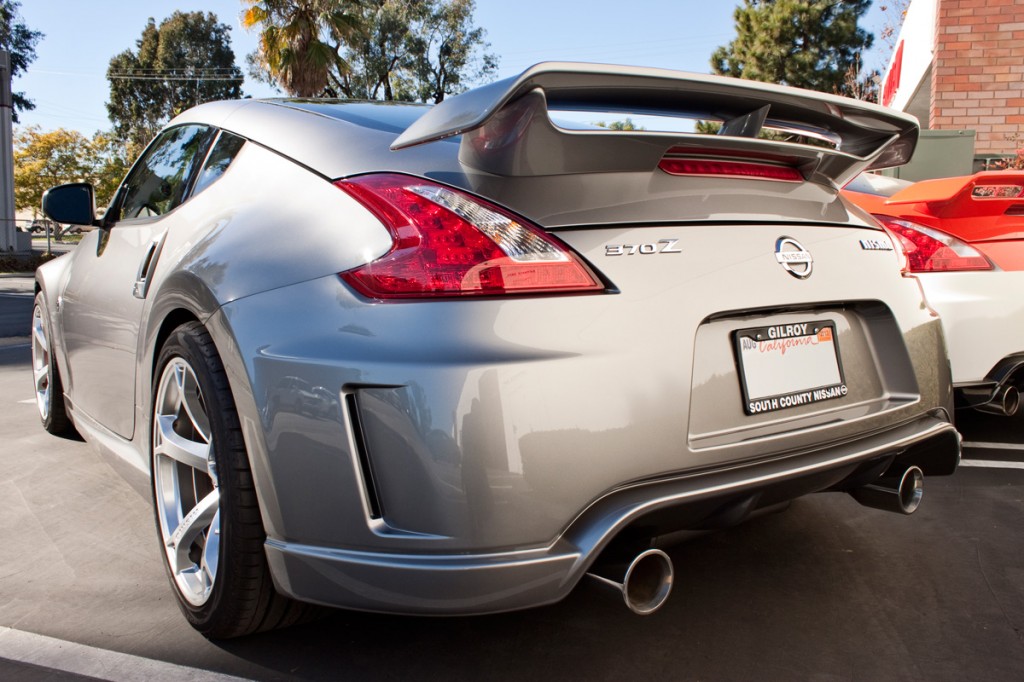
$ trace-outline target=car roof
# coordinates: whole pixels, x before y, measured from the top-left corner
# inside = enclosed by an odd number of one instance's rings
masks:
[[[431,107],[406,103],[274,98],[220,101],[199,105],[174,118],[168,126],[190,123],[204,123],[235,133],[292,159],[327,178],[333,179],[371,171],[402,172],[421,175],[431,172],[462,172],[458,162],[458,139],[398,153],[390,151],[389,147],[396,137]]]

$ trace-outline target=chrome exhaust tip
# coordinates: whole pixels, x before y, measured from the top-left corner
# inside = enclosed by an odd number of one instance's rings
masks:
[[[912,466],[896,475],[887,474],[872,483],[850,491],[851,496],[862,505],[883,510],[890,511],[907,515],[914,513],[920,505],[923,495],[923,472],[918,466]]]
[[[995,390],[988,402],[976,406],[977,411],[1004,416],[1011,416],[1015,415],[1019,407],[1019,391],[1014,385],[1005,385]]]
[[[665,552],[657,549],[649,549],[637,555],[628,565],[621,564],[596,567],[586,574],[605,586],[611,587],[620,592],[627,607],[634,613],[640,615],[648,615],[658,610],[666,601],[671,591],[674,575],[674,569],[671,560]]]

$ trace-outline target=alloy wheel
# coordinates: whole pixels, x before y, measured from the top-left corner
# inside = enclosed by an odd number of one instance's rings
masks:
[[[153,416],[153,475],[158,521],[169,567],[181,595],[192,605],[201,606],[208,600],[216,582],[221,528],[219,492],[210,422],[204,398],[193,368],[182,357],[173,357],[164,367],[158,385]]]
[[[51,357],[49,340],[46,333],[46,328],[43,317],[44,313],[40,305],[36,305],[33,310],[32,331],[32,363],[36,402],[41,417],[45,423],[49,415],[50,409],[50,393],[51,389],[50,372]]]

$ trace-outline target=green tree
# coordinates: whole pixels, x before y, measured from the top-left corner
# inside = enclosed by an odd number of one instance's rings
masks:
[[[600,127],[615,131],[643,131],[647,129],[643,126],[639,126],[629,117],[627,117],[623,120],[618,120],[610,122],[599,121],[594,124]]]
[[[253,77],[279,86],[291,94],[303,96],[327,95],[363,99],[440,102],[447,96],[465,90],[469,83],[491,79],[497,67],[497,57],[487,52],[484,30],[473,25],[474,0],[245,0],[250,6],[243,15],[243,24],[250,30],[260,30],[260,49],[248,58]]]
[[[419,101],[439,103],[448,95],[465,91],[467,82],[484,82],[492,79],[497,70],[498,61],[495,55],[486,51],[489,46],[484,39],[486,31],[473,25],[473,14],[475,10],[475,0],[452,0],[433,4],[420,31],[411,37],[414,73]]]
[[[63,183],[84,181],[93,183],[96,191],[96,204],[101,207],[108,204],[130,166],[130,159],[127,148],[117,136],[108,132],[97,132],[91,139],[74,130],[60,129],[44,132],[37,126],[30,126],[18,130],[14,138],[14,159],[15,205],[18,210],[32,210],[34,215],[38,216],[43,192],[52,187]]]
[[[16,77],[25,71],[28,66],[36,58],[35,46],[43,36],[42,32],[30,30],[21,20],[19,14],[20,4],[17,0],[0,0],[0,50],[9,51],[12,77]],[[12,95],[13,103],[12,120],[17,124],[19,111],[33,110],[35,106],[33,102],[25,97],[24,92],[14,92]]]
[[[259,46],[256,52],[246,57],[250,72],[257,79],[280,87],[291,95],[301,97],[315,97],[324,93],[332,77],[336,79],[348,71],[347,65],[340,55],[343,41],[353,34],[358,23],[354,11],[357,3],[344,0],[243,0],[249,5],[243,13],[242,24],[246,30],[259,30]]]
[[[90,142],[90,155],[89,162],[92,169],[92,181],[95,187],[97,207],[104,207],[108,205],[121,182],[126,175],[137,153],[131,149],[116,135],[111,132],[96,132]]]
[[[135,51],[127,50],[111,58],[107,73],[110,84],[110,100],[107,104],[108,114],[114,125],[113,133],[125,140],[132,153],[137,153],[170,118],[192,106],[208,101],[241,98],[242,73],[236,65],[230,38],[230,27],[219,22],[213,13],[176,11],[158,26],[151,17],[143,30]]]
[[[426,38],[420,35],[429,20],[435,3],[431,0],[366,0],[360,10],[360,32],[346,45],[345,55],[351,69],[333,82],[337,91],[347,97],[366,100],[411,101],[416,99],[418,90],[415,80],[414,71],[418,65],[417,54]]]
[[[440,103],[446,96],[464,91],[470,83],[491,80],[497,69],[497,57],[486,51],[490,45],[484,41],[485,31],[473,25],[474,0],[363,0],[360,16],[361,29],[357,40],[349,41],[345,56],[351,70],[338,81],[338,90],[347,97]]]
[[[852,95],[849,73],[851,68],[855,69],[860,53],[871,46],[873,37],[856,24],[869,7],[871,0],[745,0],[734,12],[737,37],[727,45],[717,48],[711,58],[712,69],[719,74],[753,80],[777,83],[824,92]]]
[[[30,126],[18,131],[14,138],[14,171],[15,205],[18,210],[31,209],[36,216],[40,208],[42,194],[50,187],[68,182],[91,181],[93,177],[92,151],[89,139],[77,131],[62,129],[44,132],[37,126]]]

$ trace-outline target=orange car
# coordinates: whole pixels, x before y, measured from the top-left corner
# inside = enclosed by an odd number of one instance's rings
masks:
[[[958,404],[1003,414],[1014,414],[1018,405],[1018,388],[1024,385],[1024,171],[987,171],[968,176],[923,181],[915,183],[869,174],[860,175],[843,190],[844,197],[876,217],[899,243],[905,255],[904,270],[919,279],[930,305],[943,317]]]

